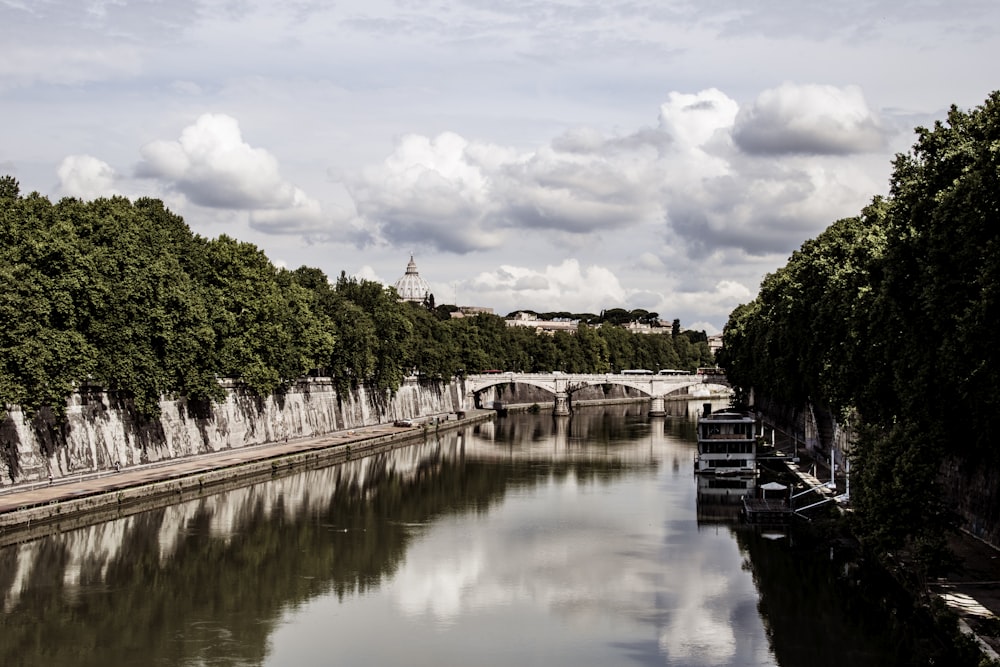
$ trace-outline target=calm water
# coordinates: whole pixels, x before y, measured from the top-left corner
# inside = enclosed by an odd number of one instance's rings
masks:
[[[699,405],[673,404],[677,416],[649,421],[643,405],[578,409],[572,417],[517,415],[442,435],[438,440],[15,546],[0,549],[0,665],[289,665],[525,666],[704,665],[905,665],[905,649],[890,647],[870,612],[842,594],[844,586],[825,551],[801,548],[792,536],[762,535],[732,523],[734,490],[699,488],[692,472],[694,441],[693,413]]]

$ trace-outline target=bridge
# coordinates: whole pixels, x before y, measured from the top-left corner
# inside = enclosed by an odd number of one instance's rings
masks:
[[[603,374],[529,373],[504,372],[506,373],[473,374],[465,377],[466,398],[474,402],[477,394],[492,387],[514,383],[526,384],[540,388],[554,394],[553,414],[570,414],[572,392],[586,387],[613,384],[635,389],[651,398],[650,416],[662,416],[666,415],[664,400],[671,395],[685,395],[689,388],[710,385],[729,387],[725,375],[661,375]]]

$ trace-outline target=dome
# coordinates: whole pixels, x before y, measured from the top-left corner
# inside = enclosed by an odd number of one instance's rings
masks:
[[[412,255],[407,265],[405,275],[395,282],[395,288],[400,298],[405,301],[423,302],[430,292],[430,287],[428,283],[420,277]]]

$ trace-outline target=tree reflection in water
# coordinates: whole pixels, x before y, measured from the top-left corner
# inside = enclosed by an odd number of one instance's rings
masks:
[[[571,418],[521,414],[433,437],[427,442],[0,549],[0,664],[9,665],[266,664],[285,648],[285,631],[309,606],[331,599],[338,605],[356,604],[426,576],[419,562],[449,567],[454,552],[434,553],[426,539],[433,531],[452,530],[458,546],[480,531],[504,531],[493,541],[522,553],[489,553],[493,576],[509,587],[500,606],[490,601],[489,619],[508,608],[510,625],[549,613],[555,620],[537,631],[553,638],[551,645],[492,639],[462,626],[438,631],[452,644],[424,658],[444,664],[463,644],[495,653],[478,657],[479,664],[507,664],[518,657],[547,655],[550,664],[579,664],[615,656],[650,664],[732,664],[735,659],[752,659],[754,664],[828,664],[799,662],[808,643],[831,656],[848,647],[889,661],[852,660],[857,664],[904,664],[875,637],[850,640],[861,631],[842,619],[859,618],[857,608],[836,603],[841,593],[823,568],[788,546],[728,527],[721,536],[698,530],[695,514],[696,485],[692,474],[694,406],[678,403],[673,418],[648,420],[643,404],[577,410]],[[352,625],[340,617],[317,642],[316,662],[331,658],[322,641],[336,642],[339,657],[353,650],[384,656],[382,645],[351,645]],[[410,596],[411,616],[379,630],[404,636],[426,604]],[[432,613],[444,613],[440,590],[430,590]],[[619,628],[606,639],[588,624],[606,617],[600,628]],[[835,614],[842,626],[824,614],[804,629],[801,621],[818,612]],[[457,610],[475,624],[475,604]],[[399,664],[409,664],[406,646],[398,649]],[[489,600],[482,588],[471,599]],[[518,570],[521,557],[532,570]]]

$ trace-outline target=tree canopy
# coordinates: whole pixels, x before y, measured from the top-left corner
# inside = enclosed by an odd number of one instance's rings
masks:
[[[995,92],[979,107],[967,112],[952,107],[945,121],[918,130],[911,153],[896,155],[889,196],[875,198],[858,216],[839,220],[792,255],[785,266],[764,278],[757,299],[734,310],[726,324],[720,363],[726,365],[731,382],[800,407],[808,403],[859,416],[863,433],[853,450],[852,498],[865,536],[885,551],[906,547],[918,555],[939,552],[950,516],[943,506],[938,473],[946,455],[993,466],[998,463],[996,415],[1000,413],[998,298],[1000,279],[1000,93]]]
[[[452,318],[456,305],[401,302],[393,288],[341,273],[333,282],[319,269],[304,266],[294,270],[278,269],[258,247],[224,235],[210,240],[193,233],[184,221],[155,199],[104,198],[86,202],[69,197],[54,203],[34,192],[24,197],[14,177],[0,176],[0,285],[0,408],[18,405],[29,415],[44,407],[61,414],[71,393],[87,385],[132,397],[141,413],[155,417],[162,396],[177,395],[200,401],[222,398],[221,378],[237,381],[260,396],[281,391],[305,376],[330,376],[341,392],[366,384],[378,397],[395,390],[411,372],[427,378],[450,378],[457,374],[487,370],[600,372],[631,367],[694,367],[711,363],[711,354],[698,331],[680,336],[641,336],[607,324],[595,330],[583,322],[596,320],[594,314],[548,313],[547,319],[581,320],[576,333],[536,334],[534,330],[507,326],[503,318],[487,314]],[[623,311],[628,321],[658,317],[648,311]]]

